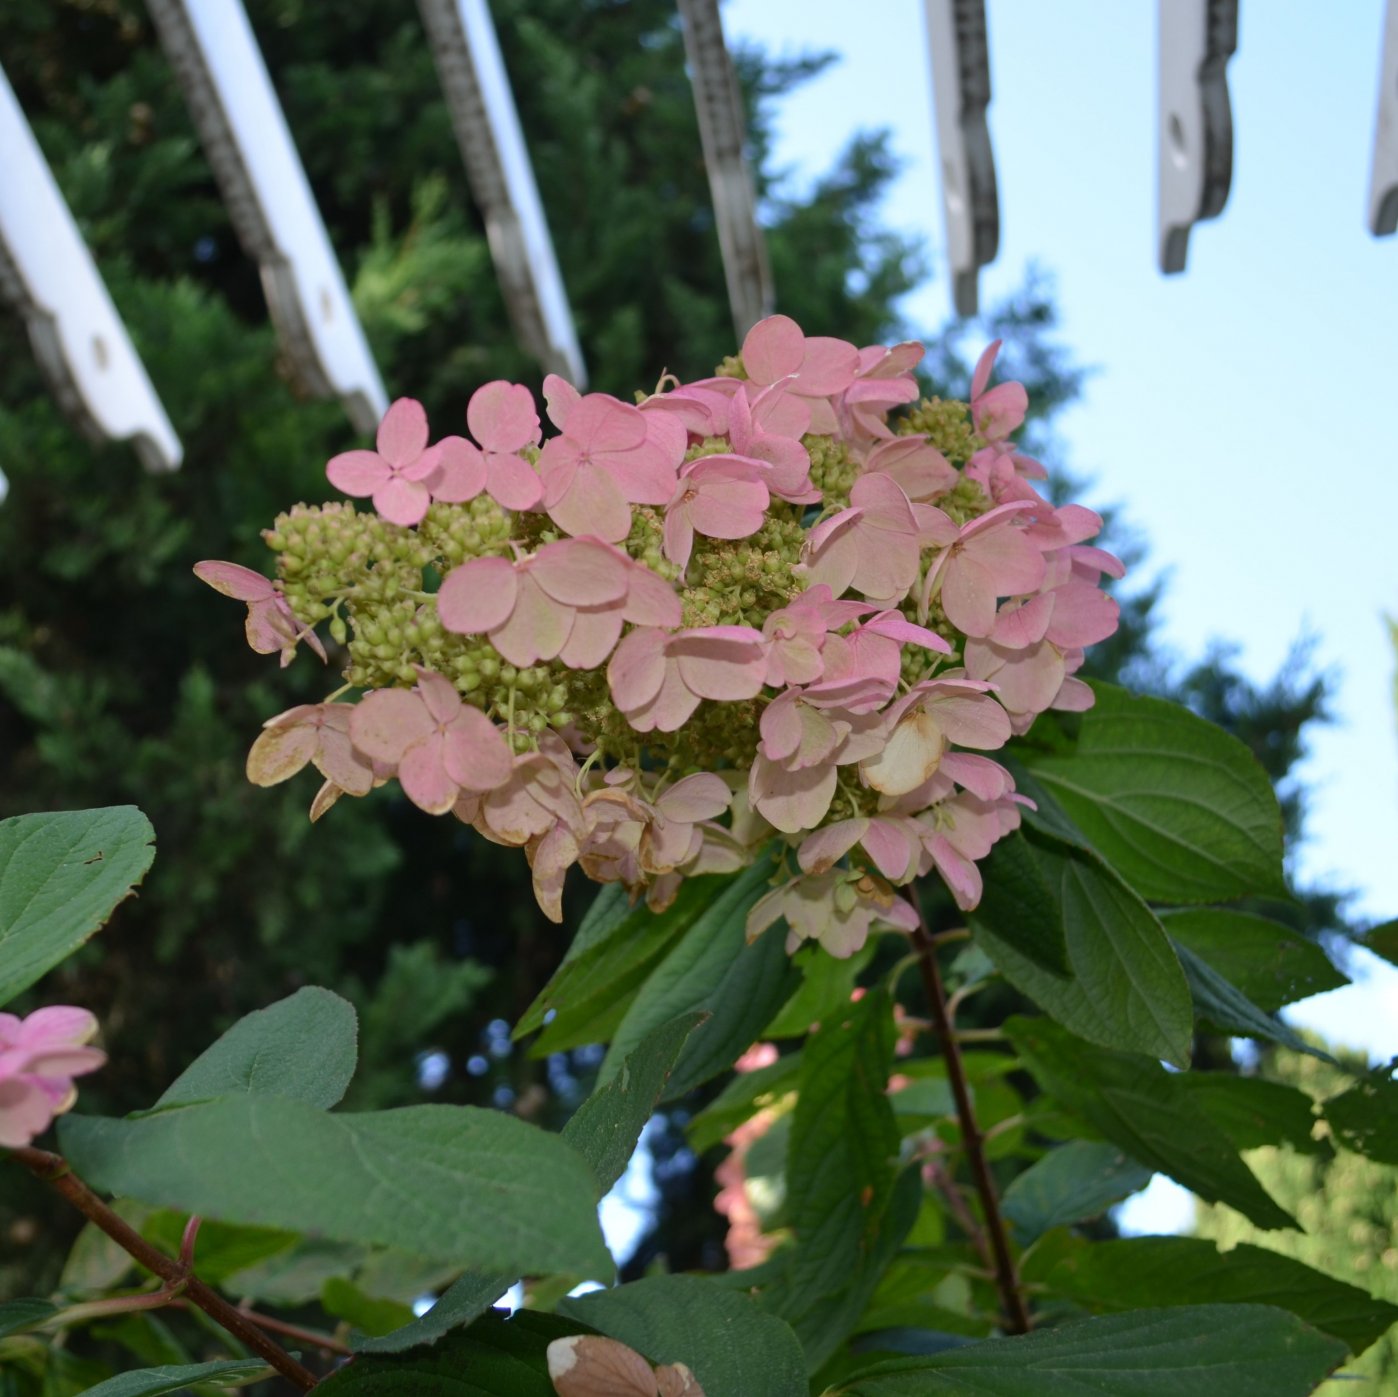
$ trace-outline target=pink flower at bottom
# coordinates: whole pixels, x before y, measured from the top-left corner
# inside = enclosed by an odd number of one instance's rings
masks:
[[[102,1067],[107,1059],[102,1051],[84,1046],[97,1031],[97,1019],[87,1010],[70,1006],[48,1006],[23,1018],[0,1012],[0,1147],[19,1148],[27,1145],[48,1127],[54,1117],[70,1109],[77,1097],[72,1079]]]

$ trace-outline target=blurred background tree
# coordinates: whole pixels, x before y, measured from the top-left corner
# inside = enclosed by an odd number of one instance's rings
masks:
[[[240,251],[167,63],[138,0],[9,0],[0,19],[0,54],[32,125],[187,449],[181,473],[149,478],[125,448],[93,449],[68,426],[44,387],[18,319],[0,314],[0,464],[12,485],[0,521],[0,813],[137,802],[160,836],[155,872],[108,933],[55,976],[45,993],[95,1009],[113,1060],[84,1093],[96,1111],[137,1109],[233,1019],[310,981],[340,990],[359,1004],[365,1029],[355,1106],[433,1098],[491,1103],[556,1125],[586,1089],[588,1054],[537,1064],[510,1050],[507,1030],[557,962],[567,937],[536,913],[523,859],[502,859],[456,822],[431,819],[391,796],[342,802],[316,832],[307,822],[311,778],[266,792],[244,782],[242,759],[265,716],[325,694],[325,676],[305,657],[284,674],[243,646],[239,613],[192,579],[190,565],[208,556],[268,567],[258,532],[292,501],[326,499],[323,461],[356,443],[337,406],[299,398],[278,356],[256,270]],[[735,349],[680,33],[672,0],[494,0],[493,10],[594,387],[626,396],[668,370],[697,377]],[[514,343],[417,15],[399,0],[330,7],[293,0],[249,0],[250,16],[390,393],[420,397],[440,431],[458,427],[470,391],[492,377],[538,382],[538,369]],[[861,135],[811,189],[795,194],[771,167],[769,129],[776,101],[832,59],[778,59],[746,50],[738,55],[750,113],[753,160],[781,309],[808,330],[868,343],[927,331],[901,322],[898,299],[929,272],[926,250],[880,226],[880,200],[894,167],[883,135]],[[1150,642],[1156,589],[1142,588],[1095,671],[1182,696],[1244,737],[1282,783],[1324,698],[1303,660],[1259,690],[1215,651],[1180,680]],[[1057,340],[1050,286],[1036,277],[982,320],[974,339],[1006,336],[1003,371],[1027,384],[1038,446],[1052,462],[1052,414],[1076,394],[1083,375]],[[663,1201],[648,1252],[666,1251],[676,1266],[722,1264],[708,1175],[671,1130],[654,1136]],[[68,1238],[30,1193],[0,1201],[0,1297],[52,1284]],[[929,336],[928,391],[965,392],[964,325]],[[1318,900],[1299,919],[1316,933],[1338,926],[1334,901]]]

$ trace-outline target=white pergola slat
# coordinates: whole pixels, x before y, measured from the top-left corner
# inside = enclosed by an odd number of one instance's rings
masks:
[[[0,291],[24,319],[37,358],[63,411],[92,439],[130,441],[148,471],[172,471],[180,465],[184,452],[4,72],[0,70],[0,270]],[[0,499],[6,490],[0,475]]]
[[[1225,68],[1237,45],[1238,0],[1158,0],[1158,263],[1162,273],[1173,274],[1184,271],[1190,231],[1194,223],[1217,216],[1224,207],[1230,190],[1233,158],[1232,115]]]
[[[179,81],[242,248],[258,264],[269,307],[284,352],[304,390],[317,396],[337,396],[357,430],[372,433],[387,407],[386,394],[241,0],[146,0],[161,41]]]
[[[1381,59],[1379,89],[1368,205],[1368,226],[1373,236],[1389,236],[1398,230],[1398,0],[1388,0]]]
[[[586,387],[586,370],[534,174],[486,0],[418,0],[473,197],[484,218],[490,249],[516,336],[547,370],[560,374],[579,387]]]
[[[991,93],[987,30],[983,0],[925,0],[925,7],[948,258],[955,309],[962,316],[974,315],[978,308],[978,271],[997,256],[999,236],[998,198],[994,158],[986,118]]]
[[[718,0],[678,0],[685,46],[734,325],[739,342],[757,321],[771,313],[774,301],[771,271],[764,236],[757,220],[754,187],[745,158],[746,129],[741,90],[724,38]]]

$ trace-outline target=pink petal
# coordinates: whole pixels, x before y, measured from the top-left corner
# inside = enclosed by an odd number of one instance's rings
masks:
[[[446,773],[458,787],[471,792],[484,793],[505,785],[510,780],[514,766],[513,758],[505,737],[482,711],[469,704],[462,704],[444,733],[443,762]]]
[[[1002,345],[1002,339],[996,339],[981,354],[974,369],[971,387],[971,399],[977,399],[981,396],[988,384],[998,352]]]
[[[754,697],[763,687],[766,666],[761,633],[748,627],[718,626],[681,632],[669,642],[667,652],[677,665],[685,685],[702,698],[724,701],[737,701]]]
[[[376,442],[379,454],[389,465],[404,466],[416,459],[427,446],[429,432],[427,418],[421,403],[409,398],[400,398],[390,406],[379,427]]]
[[[1055,710],[1078,712],[1087,711],[1095,704],[1095,693],[1087,683],[1070,676],[1064,679],[1061,687],[1050,706]]]
[[[647,438],[647,420],[638,409],[605,394],[595,393],[583,397],[569,413],[567,435],[589,451],[624,452],[640,446]]]
[[[497,379],[477,389],[468,403],[467,420],[469,430],[482,447],[491,452],[512,453],[539,440],[540,424],[531,394],[526,387]]]
[[[441,583],[437,597],[438,614],[445,629],[460,634],[475,634],[492,631],[505,623],[516,604],[518,581],[514,566],[504,558],[487,557],[468,560],[451,571]]]
[[[595,669],[600,667],[617,645],[623,625],[623,612],[615,607],[600,607],[592,609],[578,609],[574,616],[572,628],[558,658],[568,667],[576,669]]]
[[[728,539],[746,538],[762,527],[770,496],[765,485],[745,480],[705,477],[690,505],[689,514],[695,529],[709,537]]]
[[[263,575],[245,567],[229,562],[209,560],[195,564],[193,570],[196,576],[222,594],[247,602],[262,601],[272,598],[275,594],[274,584]]]
[[[566,642],[573,623],[573,609],[549,597],[529,572],[519,574],[515,606],[505,623],[490,633],[491,644],[509,662],[519,667],[531,666],[539,661],[556,658]]]
[[[964,695],[936,699],[931,709],[937,723],[948,739],[961,746],[990,750],[1003,746],[1010,738],[1010,726],[1004,708],[988,695]]]
[[[83,1045],[97,1033],[98,1021],[90,1011],[79,1007],[66,1005],[48,1005],[35,1010],[22,1020],[15,1042],[30,1052]]]
[[[540,587],[550,596],[572,606],[596,606],[622,601],[628,589],[627,559],[614,548],[594,539],[571,538],[546,544],[527,562],[528,570]]]
[[[594,464],[580,463],[566,492],[547,508],[548,516],[566,532],[575,536],[591,535],[608,542],[619,543],[627,537],[631,524],[631,511],[617,486],[605,470]]]
[[[798,384],[800,393],[805,396],[824,397],[842,392],[852,384],[858,369],[858,352],[852,344],[836,338],[817,336],[806,338],[804,343],[805,353],[799,372]]]
[[[626,620],[638,626],[674,628],[680,625],[682,617],[682,604],[672,585],[642,563],[634,562],[629,570],[627,598],[623,614]]]
[[[826,871],[842,858],[859,842],[869,825],[868,818],[856,818],[841,821],[818,830],[803,841],[798,850],[798,862],[802,870],[810,874],[819,874]]]
[[[1052,643],[1064,649],[1083,648],[1105,639],[1116,631],[1119,619],[1119,606],[1112,598],[1087,582],[1070,582],[1052,591],[1053,611],[1046,633]]]
[[[1041,641],[1056,607],[1052,593],[1031,598],[1020,607],[1010,603],[998,613],[991,634],[993,642],[1008,649],[1025,649]]]
[[[547,412],[554,425],[561,431],[566,430],[567,420],[573,408],[581,399],[581,394],[578,389],[556,374],[550,374],[545,377],[543,391]]]
[[[459,796],[459,789],[446,770],[444,762],[445,741],[442,735],[434,731],[408,748],[399,762],[397,776],[405,794],[420,808],[431,814],[443,814],[450,810]]]
[[[941,599],[947,619],[968,637],[983,637],[990,634],[995,624],[996,586],[994,576],[974,560],[963,556],[954,557],[943,573]]]
[[[487,477],[485,459],[475,446],[460,436],[448,436],[438,443],[439,458],[437,479],[429,483],[432,499],[448,503],[464,503],[476,497],[485,487]]]
[[[515,455],[492,453],[486,455],[487,493],[504,508],[517,511],[533,509],[543,497],[544,483],[535,469],[526,461]]]
[[[268,727],[259,735],[249,752],[246,763],[246,774],[250,782],[261,787],[268,787],[283,782],[301,771],[312,758],[320,744],[318,730],[308,722],[281,727]]]
[[[946,746],[946,739],[936,717],[922,710],[914,710],[897,723],[880,753],[860,763],[860,774],[872,789],[889,796],[903,795],[923,784],[935,773]]]
[[[913,644],[942,653],[950,653],[949,643],[939,634],[909,621],[896,611],[888,610],[876,615],[862,628],[905,644]]]
[[[618,707],[625,712],[636,710],[653,700],[660,691],[666,672],[665,652],[667,637],[662,630],[646,627],[631,632],[620,641],[608,666],[608,679],[611,692]]]
[[[695,533],[687,506],[681,502],[666,512],[663,523],[662,538],[664,555],[683,572],[687,567],[693,548]]]
[[[628,722],[635,730],[642,732],[653,730],[664,732],[675,732],[688,721],[699,704],[699,696],[686,686],[673,664],[667,664],[660,687],[654,698],[637,709],[625,711]]]
[[[390,688],[370,692],[356,705],[349,721],[350,736],[356,748],[369,759],[393,764],[398,762],[408,747],[434,731],[435,724],[420,695],[401,688]]]
[[[915,840],[902,825],[889,819],[875,818],[859,842],[883,876],[899,882],[906,878],[920,851],[919,841]]]
[[[48,1127],[54,1115],[53,1104],[39,1087],[23,1080],[0,1080],[0,1147],[11,1149],[23,1148]]]
[[[996,800],[1013,789],[1013,780],[1008,771],[994,760],[973,753],[953,751],[944,754],[939,768],[943,774],[984,800]]]
[[[758,322],[748,333],[742,345],[741,358],[748,376],[754,383],[766,385],[799,371],[805,357],[805,337],[795,321],[784,315],[775,315]]]
[[[369,496],[391,476],[390,467],[377,453],[365,450],[355,450],[336,455],[327,463],[326,473],[330,483],[345,494],[355,497]]]
[[[436,725],[444,725],[453,721],[463,707],[460,696],[453,684],[443,676],[420,666],[415,666],[419,677],[417,687],[427,711]]]
[[[373,493],[373,501],[376,511],[389,522],[405,527],[412,527],[421,521],[430,503],[430,494],[425,484],[406,480],[400,477],[391,477],[380,485]]]
[[[749,780],[749,800],[762,816],[781,832],[793,834],[812,829],[826,816],[837,785],[837,771],[833,765],[808,767],[797,771],[789,771],[759,754],[754,761]]]
[[[713,819],[727,811],[732,801],[733,793],[724,781],[714,773],[702,772],[685,777],[668,788],[656,801],[656,805],[666,819],[689,823]]]

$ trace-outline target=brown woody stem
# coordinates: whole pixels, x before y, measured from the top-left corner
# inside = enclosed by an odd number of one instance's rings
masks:
[[[919,923],[911,934],[936,1036],[945,1062],[960,1125],[962,1143],[984,1219],[984,1229],[990,1248],[1006,1329],[1015,1335],[1029,1332],[1031,1324],[985,1150],[985,1140],[974,1111],[957,1034],[953,1028],[937,958],[937,943],[928,929],[914,883],[902,889]]]
[[[318,1378],[272,1340],[249,1318],[189,1271],[188,1266],[154,1247],[119,1216],[73,1173],[69,1165],[60,1155],[28,1146],[9,1150],[10,1156],[58,1193],[144,1267],[172,1287],[180,1287],[181,1296],[202,1311],[301,1390],[309,1391],[317,1384]]]

